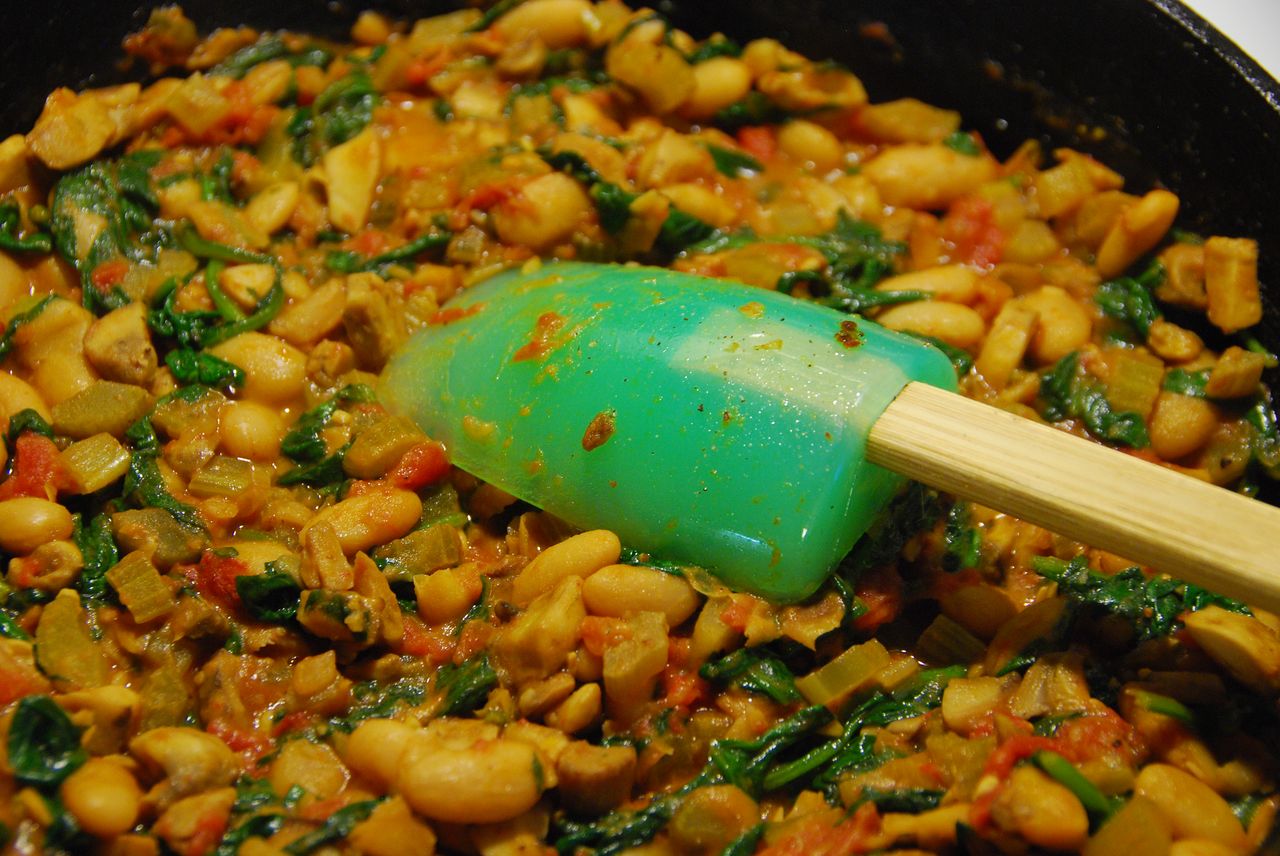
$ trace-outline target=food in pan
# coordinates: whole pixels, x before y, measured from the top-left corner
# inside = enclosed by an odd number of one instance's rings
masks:
[[[578,531],[449,465],[448,449],[378,403],[377,374],[413,330],[450,320],[450,297],[498,271],[548,258],[656,263],[790,293],[928,340],[950,356],[966,394],[1233,489],[1253,493],[1280,470],[1280,434],[1261,373],[1276,361],[1248,332],[1262,317],[1254,240],[1177,230],[1178,197],[1167,189],[1126,189],[1123,177],[1083,153],[1028,144],[997,158],[953,111],[911,99],[874,103],[851,72],[768,40],[694,39],[653,13],[606,0],[535,0],[402,23],[363,13],[345,45],[300,34],[220,28],[202,39],[178,8],[159,9],[124,47],[152,72],[148,84],[52,94],[30,133],[0,142],[0,394],[6,473],[0,484],[0,546],[7,562],[0,604],[0,818],[11,850],[133,854],[476,853],[825,854],[939,851],[1217,854],[1260,850],[1272,837],[1280,620],[1006,516],[910,485],[818,594],[794,605],[730,591],[705,571],[639,552],[609,531]]]

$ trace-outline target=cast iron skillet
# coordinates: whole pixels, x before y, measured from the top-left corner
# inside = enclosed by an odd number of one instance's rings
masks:
[[[996,154],[1006,155],[1025,138],[1037,137],[1050,147],[1065,144],[1089,151],[1128,177],[1131,191],[1163,183],[1184,201],[1179,226],[1204,233],[1256,237],[1260,242],[1267,311],[1259,336],[1272,350],[1280,350],[1280,206],[1275,197],[1280,178],[1280,85],[1230,42],[1176,0],[692,0],[663,0],[653,4],[696,37],[719,30],[740,41],[771,35],[811,57],[836,59],[860,75],[876,102],[909,95],[963,112],[965,127],[979,130]],[[121,36],[145,22],[147,2],[140,0],[51,0],[9,4],[0,57],[0,136],[29,129],[46,94],[56,86],[102,85],[132,76],[119,68]],[[446,0],[186,0],[181,4],[203,31],[242,23],[265,29],[287,28],[343,36],[361,8],[372,7],[409,20],[457,7]],[[1271,387],[1280,390],[1280,373],[1271,373]]]

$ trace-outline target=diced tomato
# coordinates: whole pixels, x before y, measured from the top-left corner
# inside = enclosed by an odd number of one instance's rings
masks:
[[[92,271],[90,277],[92,284],[101,292],[105,292],[122,283],[130,267],[129,262],[124,259],[115,259],[98,264]]]
[[[630,630],[624,619],[595,616],[588,616],[581,622],[581,630],[584,647],[595,656],[603,656],[605,650],[631,638]]]
[[[306,728],[315,717],[311,712],[298,710],[288,713],[276,722],[272,730],[273,736],[277,737]]]
[[[503,181],[484,184],[471,191],[460,203],[462,209],[477,209],[486,210],[515,195],[518,191],[518,185],[508,181]]]
[[[797,819],[795,828],[779,839],[756,851],[756,856],[845,856],[849,854],[864,853],[874,849],[874,838],[880,832],[881,820],[876,804],[868,802],[860,806],[852,815],[838,823],[831,823],[831,814],[827,812],[817,812],[810,818]]]
[[[197,856],[212,852],[223,838],[229,825],[229,814],[215,813],[208,813],[200,817],[196,822],[194,831],[190,837],[178,842],[177,852],[182,856]]]
[[[896,618],[901,610],[903,601],[903,582],[895,567],[890,565],[864,573],[857,581],[854,592],[868,611],[853,621],[853,627],[862,632],[870,632]]]
[[[412,656],[425,657],[438,665],[451,661],[458,642],[452,635],[440,629],[429,627],[413,616],[404,616],[404,633],[399,645],[400,652]]]
[[[437,483],[447,476],[451,467],[444,448],[439,442],[429,441],[410,448],[402,457],[390,474],[390,480],[395,486],[409,490],[417,490]]]
[[[379,230],[367,229],[358,234],[348,242],[349,248],[362,254],[371,256],[380,254],[387,249],[388,243],[387,235]]]
[[[764,161],[772,160],[777,152],[777,141],[776,136],[772,128],[767,126],[748,126],[740,129],[737,134],[737,140],[740,146],[759,160]]]
[[[206,731],[218,737],[231,749],[250,761],[249,769],[256,767],[256,761],[274,749],[274,742],[270,736],[257,734],[239,729],[220,719],[213,719],[206,724]]]
[[[1070,760],[1075,758],[1056,739],[1028,734],[1017,734],[1007,739],[988,756],[983,773],[991,775],[1003,782],[1009,775],[1015,765],[1042,750],[1055,751]],[[981,830],[988,828],[991,822],[991,808],[1003,788],[997,787],[985,792],[975,800],[970,811],[970,821],[974,828]]]
[[[232,164],[231,178],[233,182],[244,182],[259,171],[262,165],[258,158],[251,153],[236,148],[232,153]]]
[[[52,500],[56,498],[58,490],[69,486],[67,477],[60,464],[58,448],[50,439],[32,432],[25,432],[16,439],[14,460],[11,475],[0,487],[0,500],[18,497],[34,497]]]
[[[661,677],[663,696],[659,703],[662,709],[675,708],[689,709],[698,702],[710,697],[709,684],[696,673],[668,665]]]
[[[1080,762],[1096,760],[1111,755],[1120,755],[1125,763],[1134,763],[1147,751],[1142,738],[1130,724],[1110,708],[1100,712],[1065,721],[1059,727],[1055,738],[1059,747],[1056,751],[1065,756]]]
[[[722,610],[720,617],[721,622],[732,629],[740,632],[745,630],[754,608],[755,602],[753,598],[736,596],[731,598],[730,604]]]
[[[453,653],[453,663],[460,663],[471,658],[487,648],[496,633],[495,626],[485,621],[473,620],[465,623],[458,637],[456,647]]]
[[[425,86],[429,79],[444,68],[453,58],[451,53],[446,50],[429,56],[415,58],[406,66],[404,72],[406,84],[413,88],[421,88]]]
[[[236,577],[249,573],[249,569],[245,562],[237,558],[220,556],[212,550],[206,550],[202,555],[199,563],[196,568],[196,578],[197,588],[202,597],[228,607],[233,607],[239,605],[239,596],[236,586]]]
[[[17,659],[12,659],[7,655],[0,662],[0,706],[6,706],[13,701],[30,695],[49,692],[49,681],[37,671],[33,663],[26,663]]]
[[[1005,239],[1004,233],[994,221],[994,209],[990,202],[979,197],[970,196],[961,199],[952,205],[944,220],[944,235],[954,244],[956,260],[962,261],[989,268],[999,262],[1002,256]]]
[[[1007,739],[988,756],[984,771],[1000,779],[1006,778],[1016,764],[1042,750],[1050,750],[1069,757],[1057,740],[1032,734],[1017,734]]]

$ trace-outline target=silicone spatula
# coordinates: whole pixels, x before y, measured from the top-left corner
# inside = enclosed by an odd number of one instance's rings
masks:
[[[934,348],[861,319],[773,292],[657,268],[559,262],[525,273],[510,270],[464,292],[403,346],[383,373],[382,399],[445,443],[456,465],[580,527],[613,529],[625,543],[662,557],[705,566],[730,585],[781,602],[796,601],[815,591],[909,477],[1253,604],[1280,606],[1280,563],[1272,555],[1280,536],[1280,510],[959,395],[951,362]]]

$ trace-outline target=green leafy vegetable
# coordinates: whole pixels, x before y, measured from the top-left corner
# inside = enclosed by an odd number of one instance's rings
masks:
[[[297,463],[314,462],[323,458],[327,450],[321,433],[337,410],[347,403],[366,403],[374,400],[373,389],[361,384],[343,386],[327,401],[303,413],[289,432],[284,437],[281,444],[281,452]]]
[[[443,694],[442,716],[460,715],[472,712],[484,702],[490,692],[497,684],[497,675],[489,661],[487,653],[482,652],[458,665],[446,664],[438,669],[435,680],[435,689]]]
[[[1253,458],[1271,477],[1280,476],[1280,426],[1268,395],[1258,397],[1245,412],[1245,418],[1252,430],[1251,447]]]
[[[273,256],[224,244],[201,237],[188,221],[183,221],[174,228],[174,238],[181,247],[199,258],[229,263],[246,263],[275,264],[276,260]]]
[[[394,716],[403,706],[418,706],[426,700],[427,688],[424,681],[417,679],[405,679],[394,683],[382,684],[372,681],[358,683],[352,689],[352,696],[358,703],[350,708],[344,716],[329,719],[330,726],[338,730],[348,732],[352,730],[361,722],[370,718],[386,718]]]
[[[1176,699],[1141,689],[1130,689],[1139,707],[1151,712],[1170,717],[1191,728],[1196,728],[1196,719],[1194,713],[1185,705]]]
[[[970,133],[962,131],[954,131],[942,140],[943,145],[963,155],[974,157],[980,156],[981,149],[975,137]]]
[[[713,37],[685,55],[686,61],[691,64],[697,64],[718,57],[736,57],[741,56],[743,48],[732,40],[721,37],[717,38]]]
[[[6,611],[0,609],[0,637],[12,639],[25,640],[29,640],[30,636],[17,622],[17,620]]]
[[[141,508],[154,507],[167,511],[182,527],[195,532],[205,532],[204,522],[195,508],[179,501],[169,493],[158,465],[159,443],[149,418],[145,417],[126,431],[126,437],[134,443],[129,468],[126,474],[123,489],[124,496],[129,497]]]
[[[213,856],[234,856],[240,852],[241,847],[249,838],[258,837],[266,838],[278,832],[286,819],[284,815],[277,813],[252,815],[242,823],[226,832],[217,846],[212,852]]]
[[[15,202],[0,203],[0,250],[12,252],[23,252],[48,253],[52,251],[53,243],[51,236],[42,232],[36,232],[24,237],[19,236],[21,225],[21,213],[19,205]]]
[[[212,354],[184,349],[176,349],[166,353],[165,362],[178,382],[183,385],[198,384],[214,388],[234,387],[244,385],[244,371],[234,364]]]
[[[234,162],[231,148],[223,147],[218,158],[208,172],[201,174],[198,178],[202,199],[206,201],[221,201],[232,205],[236,204],[231,185]]]
[[[237,304],[227,295],[221,286],[220,279],[224,266],[223,262],[214,259],[209,261],[204,276],[205,289],[218,314],[225,320],[231,322],[237,322],[243,320],[244,314]]]
[[[367,819],[383,798],[379,798],[351,803],[329,815],[321,827],[293,841],[284,847],[283,851],[290,856],[302,856],[313,852],[326,844],[346,838],[359,823]]]
[[[119,554],[114,538],[109,514],[103,512],[92,517],[86,527],[80,514],[74,516],[73,540],[82,554],[84,566],[75,584],[83,599],[92,602],[102,601],[107,595],[108,589],[105,574],[118,562]]]
[[[781,124],[796,115],[777,105],[762,93],[753,90],[741,100],[718,111],[713,118],[713,125],[731,134],[742,127]]]
[[[603,179],[579,153],[568,151],[553,153],[543,149],[540,154],[553,169],[561,170],[588,186],[590,195],[596,204],[601,225],[609,234],[618,234],[631,217],[630,206],[639,195]],[[667,255],[674,255],[711,237],[716,231],[709,224],[672,206],[661,227],[655,246],[658,251]]]
[[[674,256],[692,245],[707,239],[717,230],[700,219],[679,209],[672,205],[659,231],[655,246],[659,251],[669,256]]]
[[[933,525],[943,511],[936,493],[915,482],[909,482],[856,544],[849,555],[840,565],[840,575],[849,579],[856,579],[861,573],[884,565],[895,560],[908,540]]]
[[[777,702],[783,704],[799,701],[801,696],[795,685],[795,676],[783,662],[758,649],[739,649],[719,659],[705,663],[699,671],[701,677],[718,684],[735,684],[750,692],[765,695]]]
[[[751,856],[755,851],[765,831],[765,823],[759,823],[742,833],[723,850],[720,856]]]
[[[333,60],[332,52],[317,45],[308,45],[298,52],[292,52],[278,35],[266,35],[253,44],[240,49],[210,69],[209,73],[240,79],[252,68],[265,62],[282,58],[287,60],[293,67],[308,66],[326,66]]]
[[[937,808],[945,792],[941,790],[919,788],[892,790],[881,790],[873,788],[864,788],[856,802],[857,805],[869,802],[875,804],[881,812],[903,812],[917,814]]]
[[[518,6],[523,0],[499,0],[488,8],[485,12],[476,22],[468,28],[466,32],[482,32],[490,27],[500,18]]]
[[[1141,415],[1135,412],[1113,410],[1101,384],[1091,381],[1085,373],[1079,370],[1078,353],[1072,352],[1042,374],[1039,394],[1044,418],[1050,421],[1060,421],[1067,418],[1080,418],[1090,433],[1098,439],[1137,448],[1145,448],[1150,442],[1145,423]]]
[[[743,151],[706,143],[705,147],[711,155],[716,169],[722,174],[732,178],[737,177],[744,173],[759,172],[763,170],[762,164],[753,156]]]
[[[244,333],[255,331],[264,327],[274,319],[283,308],[286,298],[279,273],[268,292],[256,306],[254,312],[240,320],[206,329],[199,340],[204,347],[210,347]]]
[[[903,331],[908,335],[927,343],[941,351],[952,362],[958,377],[963,377],[969,373],[974,364],[973,357],[967,352],[935,337],[922,334],[911,331]],[[907,292],[872,292],[884,294],[911,294],[915,292]]]
[[[21,782],[43,788],[54,788],[87,760],[87,754],[80,744],[80,733],[63,710],[48,695],[32,695],[20,699],[11,721],[8,738],[8,763],[15,777]]]
[[[1095,294],[1094,300],[1104,314],[1130,324],[1145,340],[1153,323],[1163,315],[1155,305],[1151,292],[1164,278],[1164,268],[1159,262],[1155,262],[1137,277],[1121,277],[1102,283]]]
[[[1123,798],[1109,799],[1069,761],[1057,753],[1047,750],[1039,750],[1032,757],[1033,763],[1047,774],[1069,789],[1085,808],[1095,827],[1106,821],[1123,802]]]
[[[978,566],[981,555],[982,540],[980,531],[971,525],[972,507],[970,503],[956,502],[948,512],[944,534],[944,548],[943,565],[946,570],[953,572]]]
[[[370,123],[374,110],[382,100],[369,75],[363,71],[355,71],[333,82],[317,97],[311,106],[299,108],[287,127],[287,133],[293,138],[292,153],[297,163],[308,167],[314,165],[328,148],[339,145],[355,137]]]
[[[276,623],[288,621],[296,617],[300,605],[301,588],[291,575],[280,570],[277,562],[268,562],[264,574],[242,574],[235,578],[236,591],[246,610],[258,620]]]
[[[1180,368],[1173,368],[1166,372],[1162,386],[1165,391],[1196,397],[1206,397],[1205,388],[1210,374],[1210,370],[1191,371]]]
[[[1039,574],[1058,583],[1059,592],[1080,603],[1096,606],[1129,620],[1140,640],[1158,638],[1168,634],[1177,626],[1178,615],[1213,605],[1235,612],[1249,614],[1248,608],[1240,602],[1208,592],[1200,587],[1165,577],[1148,578],[1139,568],[1129,568],[1112,575],[1106,575],[1091,569],[1083,556],[1078,556],[1069,562],[1051,557],[1037,557],[1033,559],[1033,568]]]
[[[830,287],[829,294],[817,301],[849,313],[859,313],[870,307],[927,298],[925,294],[918,292],[875,292],[873,286],[892,272],[897,259],[905,250],[905,245],[900,242],[885,241],[877,227],[852,219],[843,209],[838,213],[836,224],[831,231],[815,236],[796,236],[774,240],[810,247],[820,252],[827,262],[825,277]]]
[[[432,249],[446,246],[453,236],[449,231],[432,231],[423,234],[401,246],[372,257],[366,257],[352,251],[337,250],[328,253],[325,263],[329,269],[342,273],[351,273],[367,271],[379,271],[394,264],[410,261],[418,255]]]
[[[199,349],[202,345],[206,331],[221,321],[221,316],[216,312],[200,310],[181,312],[176,309],[177,280],[170,278],[155,292],[153,308],[148,312],[147,320],[149,328],[156,334],[174,339],[182,348]]]
[[[31,432],[50,439],[54,439],[54,432],[52,427],[36,410],[29,408],[24,408],[13,415],[10,419],[5,435],[6,444],[11,448],[14,446],[16,439],[24,433]]]
[[[145,150],[114,160],[95,161],[77,171],[64,175],[53,188],[50,215],[50,227],[56,249],[81,275],[83,298],[86,307],[98,314],[125,305],[129,299],[118,286],[106,292],[93,282],[92,273],[101,264],[119,259],[133,261],[154,260],[156,251],[170,240],[165,230],[156,226],[152,217],[160,206],[150,179],[150,170],[160,159],[160,151]]]
[[[316,461],[298,466],[278,477],[277,484],[284,486],[307,484],[317,487],[334,486],[344,480],[343,461],[352,444],[348,442],[331,454]]]

